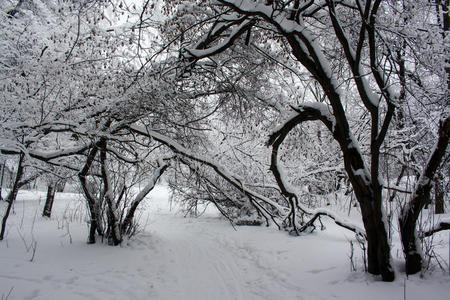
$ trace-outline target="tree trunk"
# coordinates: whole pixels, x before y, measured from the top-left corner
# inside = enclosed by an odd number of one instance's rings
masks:
[[[24,169],[23,167],[24,155],[22,152],[19,157],[18,169],[16,175],[14,183],[11,191],[10,191],[6,200],[7,204],[7,208],[3,216],[2,221],[2,225],[0,233],[0,240],[3,240],[5,231],[6,229],[6,223],[10,213],[12,206],[16,199],[18,191],[20,187],[20,182],[22,178]]]
[[[355,192],[355,196],[360,204],[364,227],[365,227],[367,239],[367,248],[368,272],[375,275],[382,275],[382,279],[385,281],[393,281],[395,278],[395,274],[391,265],[390,252],[390,246],[388,240],[388,235],[383,218],[382,208],[380,199],[376,199],[375,195],[367,196],[361,195],[361,192]]]
[[[2,169],[0,183],[0,201],[3,200],[2,194],[3,182],[4,177],[5,167],[6,162],[4,161],[2,165]]]
[[[90,225],[88,239],[87,243],[89,244],[93,244],[97,241],[95,237],[98,226],[98,212],[95,199],[92,195],[88,188],[87,184],[86,175],[81,173],[80,172],[79,177],[81,186],[87,201],[90,215]]]
[[[416,219],[412,217],[409,217],[405,219],[401,218],[399,222],[400,226],[401,240],[405,257],[405,264],[406,274],[415,274],[421,271],[422,267],[422,258],[420,245],[418,243],[416,228]]]
[[[382,189],[377,179],[378,175],[378,169],[372,170],[373,174],[369,174],[369,172],[365,165],[362,155],[353,145],[353,141],[349,136],[348,124],[345,122],[342,127],[341,132],[335,131],[334,136],[339,143],[344,156],[344,165],[354,190],[355,196],[360,205],[364,226],[366,231],[368,247],[367,245],[368,272],[375,275],[381,274],[383,281],[393,281],[395,278],[395,274],[391,264],[390,249],[382,204]],[[372,151],[372,156],[377,154]]]
[[[138,206],[150,192],[154,187],[158,180],[162,175],[168,167],[168,164],[163,162],[161,159],[159,168],[155,171],[153,175],[148,184],[144,187],[131,204],[129,209],[123,222],[121,228],[123,234],[129,234],[132,232],[133,222],[134,216]]]
[[[100,151],[100,162],[102,179],[104,187],[104,195],[106,202],[107,206],[108,226],[108,244],[116,246],[122,242],[122,238],[121,234],[120,225],[117,206],[114,197],[109,175],[109,170],[108,170],[106,153],[107,143],[106,139],[102,138],[99,143]]]
[[[42,216],[50,218],[51,217],[51,213],[54,200],[56,191],[56,187],[55,184],[51,183],[48,186],[46,200],[43,211]]]
[[[450,117],[447,117],[445,120],[441,121],[439,129],[439,139],[419,179],[411,199],[409,203],[403,208],[399,220],[401,238],[406,264],[406,274],[414,274],[422,270],[422,258],[416,230],[416,223],[421,211],[429,198],[432,186],[432,180],[446,152],[450,135]]]
[[[97,154],[98,150],[96,144],[90,152],[88,156],[85,164],[83,168],[78,175],[82,189],[87,201],[90,214],[90,226],[87,244],[94,244],[96,241],[96,231],[98,230],[99,224],[98,218],[99,212],[98,212],[95,198],[92,194],[88,186],[87,175],[91,166],[92,165]]]
[[[444,197],[444,191],[443,180],[444,180],[442,175],[441,175],[436,178],[434,186],[435,192],[435,213],[438,214],[443,214],[445,213],[444,202],[445,204]]]

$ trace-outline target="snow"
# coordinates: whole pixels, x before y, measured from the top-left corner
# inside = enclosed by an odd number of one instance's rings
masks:
[[[220,0],[220,2],[233,6],[237,7],[239,10],[250,13],[257,13],[265,16],[272,19],[287,33],[295,31],[300,31],[304,30],[304,27],[292,20],[287,19],[284,14],[279,14],[271,7],[273,6],[265,5],[264,1],[260,2],[254,1],[232,0]]]
[[[47,219],[40,216],[46,193],[34,191],[20,191],[13,214],[9,220],[6,239],[0,243],[0,297],[11,299],[283,299],[404,299],[404,289],[407,299],[447,299],[450,288],[449,276],[439,271],[425,274],[424,279],[417,275],[406,278],[401,272],[397,272],[397,280],[392,283],[381,282],[379,278],[368,275],[362,271],[361,252],[349,231],[329,224],[324,220],[327,230],[295,238],[272,227],[232,227],[211,208],[200,219],[184,218],[175,205],[169,205],[167,188],[158,185],[146,199],[146,206],[141,218],[142,230],[136,237],[123,243],[119,248],[99,243],[92,245],[86,245],[87,230],[85,205],[78,193],[57,193],[52,218]],[[349,258],[350,251],[349,240],[355,243],[356,272],[351,272]],[[444,257],[448,251],[448,240],[443,247],[434,249]],[[394,261],[398,266],[399,250],[393,249]],[[33,255],[32,245],[36,245],[35,257],[30,261]],[[449,234],[445,233],[436,237],[446,238]]]

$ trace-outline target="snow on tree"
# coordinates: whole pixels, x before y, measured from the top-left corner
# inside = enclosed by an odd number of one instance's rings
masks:
[[[399,218],[408,274],[421,270],[421,257],[417,248],[416,221],[430,194],[431,184],[442,162],[448,158],[448,90],[441,87],[449,84],[448,57],[448,13],[443,2],[415,1],[309,1],[257,0],[107,2],[101,1],[20,1],[1,1],[7,9],[1,12],[0,47],[0,146],[2,154],[18,156],[16,180],[5,210],[2,232],[14,198],[27,170],[58,175],[61,168],[79,180],[90,214],[89,244],[99,236],[116,246],[136,231],[135,212],[166,169],[173,177],[169,181],[177,196],[194,212],[199,202],[212,203],[233,223],[274,224],[298,235],[315,229],[314,223],[323,215],[368,240],[368,271],[390,281],[395,279],[391,263],[388,224],[393,215],[387,215],[383,203],[409,188],[400,186],[403,176],[416,175],[419,179]],[[363,229],[322,206],[325,198],[343,191],[354,194],[359,204],[364,225]],[[145,186],[139,193],[132,192],[137,185]],[[446,228],[445,222],[428,233]]]
[[[319,85],[325,103],[310,105],[301,102],[292,108],[294,116],[274,130],[268,143],[274,147],[271,169],[283,193],[289,200],[292,212],[298,201],[298,196],[287,184],[277,160],[277,149],[292,129],[306,121],[321,121],[339,145],[343,158],[345,169],[360,205],[368,242],[368,269],[370,273],[382,275],[384,281],[394,280],[394,272],[391,265],[390,251],[383,200],[383,182],[381,178],[380,165],[382,149],[401,96],[401,65],[392,52],[393,44],[390,39],[400,35],[400,30],[391,33],[387,14],[396,3],[376,1],[355,1],[349,4],[333,1],[233,1],[224,0],[198,6],[182,4],[179,9],[192,19],[202,13],[205,21],[197,21],[198,27],[204,33],[191,35],[192,42],[181,50],[190,71],[203,60],[211,59],[230,50],[252,42],[262,48],[267,41],[281,48],[294,64],[301,65]],[[348,115],[348,105],[356,105],[368,123],[364,140],[355,139],[355,127]],[[438,54],[433,57],[433,63],[442,62],[446,52],[443,41],[439,40],[433,44]],[[352,99],[343,91],[342,86],[352,89],[357,96]],[[421,1],[420,5],[407,7],[413,11],[430,5]],[[413,24],[417,28],[430,26],[423,20]],[[427,60],[427,52],[420,54],[420,59]],[[414,37],[406,36],[405,41],[413,41]],[[404,15],[396,15],[399,21]],[[185,28],[185,37],[189,34]],[[295,218],[293,211],[290,217]],[[291,223],[295,226],[294,218]]]

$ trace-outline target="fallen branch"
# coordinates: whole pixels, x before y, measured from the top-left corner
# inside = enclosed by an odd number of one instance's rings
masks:
[[[353,232],[358,236],[362,237],[366,240],[366,234],[364,229],[354,224],[353,224],[330,211],[322,209],[318,209],[316,210],[308,213],[312,213],[313,215],[308,222],[298,229],[299,233],[304,231],[310,227],[313,226],[314,222],[321,216],[326,216],[334,220],[335,224],[342,227],[347,229]]]

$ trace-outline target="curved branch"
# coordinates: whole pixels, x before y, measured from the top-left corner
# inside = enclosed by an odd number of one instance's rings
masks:
[[[315,221],[321,216],[327,216],[334,220],[336,224],[352,231],[358,235],[367,238],[364,229],[345,220],[329,210],[323,209],[310,210],[306,207],[302,207],[298,201],[298,197],[294,191],[288,186],[283,177],[278,162],[278,150],[285,138],[294,127],[304,122],[318,120],[322,121],[332,134],[334,126],[334,120],[326,105],[321,103],[311,103],[305,104],[295,109],[297,114],[290,118],[271,135],[268,142],[268,146],[272,146],[271,163],[270,168],[278,184],[283,195],[288,198],[291,211],[289,215],[290,221],[293,227],[293,231],[298,234],[303,231],[312,226]],[[297,208],[303,212],[312,216],[310,220],[297,229],[297,223],[295,219]]]
[[[320,120],[330,131],[333,135],[334,130],[335,122],[333,115],[329,112],[329,108],[326,104],[314,102],[303,104],[297,107],[291,107],[296,113],[292,115],[292,116],[275,130],[273,132],[269,137],[267,145],[274,145],[279,139],[281,144],[285,138],[290,131],[296,126],[301,123],[307,121],[313,121]]]
[[[290,212],[288,216],[291,225],[296,233],[298,233],[297,229],[296,214],[296,207],[298,207],[298,197],[292,189],[288,187],[280,168],[278,164],[278,152],[279,148],[291,130],[299,124],[306,121],[321,120],[332,128],[332,122],[330,119],[330,115],[325,114],[323,110],[327,106],[324,104],[318,103],[304,104],[298,108],[293,108],[296,110],[296,114],[285,122],[280,128],[271,134],[267,146],[272,146],[271,161],[270,169],[274,176],[277,183],[280,188],[282,193],[288,200],[290,208]]]
[[[304,231],[310,227],[313,226],[314,222],[321,216],[326,216],[334,220],[335,224],[349,230],[353,232],[357,235],[363,237],[365,240],[367,237],[365,231],[365,230],[354,224],[353,224],[346,220],[338,216],[334,213],[330,211],[322,209],[318,209],[313,212],[313,215],[309,221],[302,226],[302,227],[298,229],[299,233]]]

